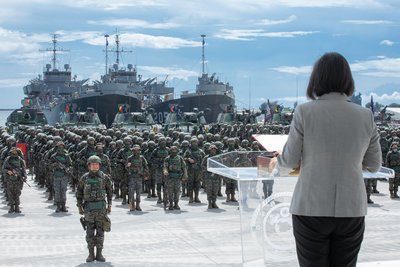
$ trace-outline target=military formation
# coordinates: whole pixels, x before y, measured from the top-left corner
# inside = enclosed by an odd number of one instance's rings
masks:
[[[142,196],[153,200],[168,210],[180,210],[179,202],[184,198],[190,203],[201,203],[199,196],[201,189],[207,193],[208,209],[218,209],[217,198],[223,196],[223,188],[227,202],[236,202],[237,185],[235,181],[207,171],[207,159],[220,154],[233,151],[260,151],[264,149],[253,139],[252,134],[288,134],[290,126],[274,125],[250,124],[243,125],[214,124],[208,129],[200,127],[193,128],[192,132],[183,132],[178,129],[166,129],[162,134],[144,130],[117,128],[105,129],[94,129],[75,127],[63,128],[59,125],[49,126],[36,130],[28,127],[20,126],[18,131],[13,137],[0,127],[0,163],[2,167],[1,183],[10,208],[8,213],[21,213],[19,197],[22,189],[27,182],[27,173],[32,174],[36,185],[48,191],[48,200],[53,201],[56,208],[55,212],[67,212],[66,199],[68,189],[76,193],[78,212],[84,216],[81,220],[85,230],[89,253],[87,261],[105,261],[102,252],[105,232],[110,231],[111,223],[107,215],[111,210],[112,199],[121,199],[122,205],[129,205],[130,211],[142,211],[141,202]],[[396,176],[388,181],[390,198],[399,198],[398,189],[400,178],[400,128],[386,128],[380,127],[382,154],[382,164],[395,170]],[[378,179],[365,180],[369,204],[373,203],[369,196],[378,192],[377,187]],[[232,166],[255,166],[243,153],[239,153],[237,158],[232,159]],[[272,194],[273,183],[269,182],[264,185],[265,198]],[[25,155],[16,147],[17,143],[27,145]]]

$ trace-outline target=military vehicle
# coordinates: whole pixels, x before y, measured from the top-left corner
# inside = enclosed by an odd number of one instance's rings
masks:
[[[180,108],[175,106],[171,108],[171,112],[167,116],[165,122],[163,125],[164,131],[167,131],[171,129],[176,129],[185,132],[192,132],[195,126],[199,129],[202,128],[209,129],[209,126],[206,121],[205,116],[205,111],[200,111],[195,107],[192,112],[182,112]]]
[[[42,127],[47,124],[47,120],[43,112],[35,108],[31,107],[31,104],[29,100],[28,101],[22,100],[21,102],[23,107],[15,110],[7,117],[6,124],[8,132],[11,134],[15,133],[20,125],[22,125],[37,129],[37,128]]]
[[[154,122],[152,115],[155,111],[152,109],[144,110],[140,112],[130,112],[130,106],[125,104],[120,104],[118,108],[118,112],[115,117],[113,124],[112,122],[112,127],[122,128],[129,129],[137,129],[141,131],[144,130],[152,131],[156,132],[160,131],[162,127]]]
[[[66,109],[61,119],[61,125],[67,127],[73,126],[77,126],[85,128],[105,128],[105,125],[101,123],[101,122],[98,115],[95,111],[94,109],[89,107],[85,112],[79,112],[75,111],[74,106],[76,105],[67,105]]]
[[[256,123],[257,121],[257,117],[261,115],[261,112],[257,111],[243,110],[237,110],[231,105],[225,107],[225,111],[220,113],[219,113],[217,118],[216,123],[223,124],[241,124]]]

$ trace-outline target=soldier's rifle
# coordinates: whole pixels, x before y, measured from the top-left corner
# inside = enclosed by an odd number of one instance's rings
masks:
[[[57,167],[66,173],[68,173],[69,175],[70,171],[69,167],[68,167],[64,164],[58,160],[56,158],[56,162],[55,162],[57,165]]]
[[[30,187],[31,187],[27,182],[27,177],[25,173],[18,169],[12,169],[11,172],[12,170],[13,174],[19,177],[20,177],[21,180]]]

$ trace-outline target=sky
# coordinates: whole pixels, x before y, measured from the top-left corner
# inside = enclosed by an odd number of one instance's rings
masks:
[[[218,79],[233,85],[237,107],[257,108],[268,99],[290,107],[297,101],[301,103],[307,101],[305,93],[313,63],[326,52],[340,52],[350,64],[355,82],[356,92],[362,94],[363,106],[372,98],[381,104],[400,103],[400,11],[400,2],[396,0],[215,0],[188,1],[182,0],[66,0],[61,1],[47,0],[2,0],[0,12],[0,93],[0,108],[18,108],[23,97],[23,86],[43,72],[44,65],[51,62],[51,53],[42,51],[52,47],[51,34],[58,33],[58,46],[66,51],[58,53],[57,68],[69,63],[78,79],[98,80],[105,72],[105,34],[109,35],[110,50],[114,47],[114,37],[117,30],[120,35],[121,47],[128,52],[122,54],[121,67],[130,63],[136,66],[143,78],[156,77],[158,81],[167,81],[167,85],[175,88],[176,98],[184,90],[194,91],[202,70],[202,45],[201,35],[205,33],[205,73],[216,73]],[[109,56],[109,62],[115,63],[115,56],[112,52]]]

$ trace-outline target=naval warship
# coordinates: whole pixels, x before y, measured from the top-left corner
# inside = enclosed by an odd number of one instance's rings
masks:
[[[227,83],[219,81],[215,73],[210,76],[204,71],[204,52],[205,40],[204,42],[205,35],[201,35],[202,39],[202,75],[198,79],[198,83],[196,86],[196,91],[193,93],[188,93],[188,91],[183,91],[180,98],[174,99],[173,97],[173,93],[161,95],[162,90],[158,90],[157,94],[151,94],[147,101],[151,102],[144,102],[145,106],[149,105],[156,111],[153,115],[155,121],[161,124],[166,123],[166,119],[171,110],[177,107],[183,112],[191,112],[195,107],[199,110],[205,111],[205,118],[208,123],[216,122],[219,113],[224,112],[227,106],[235,106],[235,97],[232,86]]]
[[[51,125],[61,122],[67,108],[72,105],[76,106],[75,112],[84,112],[89,108],[93,108],[97,112],[101,122],[108,127],[111,125],[117,113],[119,105],[126,104],[130,106],[132,110],[140,110],[142,106],[142,102],[150,92],[157,94],[168,94],[173,92],[173,88],[167,88],[164,83],[155,82],[156,78],[141,80],[141,75],[138,75],[136,69],[132,64],[128,64],[127,67],[121,67],[119,62],[120,54],[127,51],[120,49],[119,33],[115,37],[116,49],[110,50],[108,40],[109,35],[105,35],[106,41],[106,72],[99,81],[94,81],[92,85],[87,83],[88,79],[76,81],[76,76],[72,78],[70,65],[65,64],[62,71],[56,68],[56,56],[58,51],[68,51],[57,48],[57,34],[53,34],[53,48],[44,51],[53,51],[53,65],[46,63],[46,68],[42,75],[37,78],[32,80],[24,88],[25,100],[30,101],[34,107],[42,111]],[[108,65],[108,52],[116,52],[116,61],[110,68]]]

